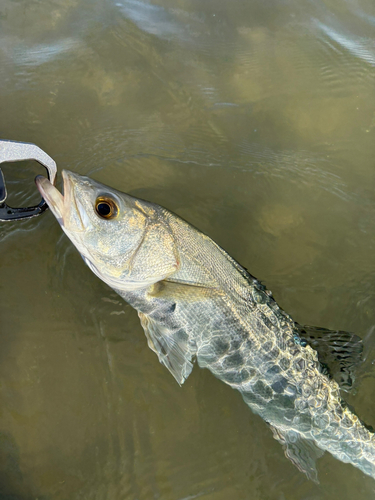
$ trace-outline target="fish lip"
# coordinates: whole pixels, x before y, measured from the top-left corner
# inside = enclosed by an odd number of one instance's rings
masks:
[[[35,179],[36,185],[42,197],[46,202],[48,206],[60,224],[63,225],[64,198],[62,194],[58,190],[47,178],[39,174]],[[65,179],[64,182],[65,185]]]
[[[74,206],[79,219],[80,227],[75,227],[75,232],[80,232],[85,229],[83,221],[81,208],[74,195],[74,174],[66,170],[62,170],[63,188],[63,194],[59,192],[57,188],[53,186],[51,182],[45,177],[40,175],[35,178],[36,185],[40,193],[45,200],[54,215],[62,227],[65,228],[69,220],[71,211]]]
[[[67,170],[63,170],[62,173],[63,182],[64,200],[66,215],[69,218],[73,210],[78,217],[78,221],[76,217],[75,220],[74,229],[70,227],[70,230],[73,230],[74,233],[86,232],[89,228],[91,224],[86,214],[86,210],[80,201],[79,196],[75,195],[75,179],[77,183],[77,178],[76,174],[72,172]]]

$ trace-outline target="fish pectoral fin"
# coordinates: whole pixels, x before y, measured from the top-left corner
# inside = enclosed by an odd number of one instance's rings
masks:
[[[328,368],[328,372],[344,391],[348,391],[353,387],[355,369],[362,361],[363,343],[361,338],[354,334],[343,331],[333,331],[328,329],[295,324],[301,338],[305,339],[308,344],[318,352],[319,361]]]
[[[195,354],[195,350],[188,344],[188,335],[182,330],[174,331],[154,320],[147,315],[140,312],[138,313],[141,323],[146,335],[149,347],[158,355],[159,360],[171,373],[179,384],[182,385],[190,374],[193,368],[193,364],[192,359]]]
[[[308,478],[314,482],[319,483],[316,467],[316,460],[324,454],[324,451],[317,447],[313,441],[302,438],[296,431],[285,431],[271,425],[270,426],[273,433],[273,437],[283,445],[285,455],[301,472],[305,473]]]

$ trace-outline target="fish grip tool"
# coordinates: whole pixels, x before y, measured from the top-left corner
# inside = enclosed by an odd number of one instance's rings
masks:
[[[15,141],[0,140],[0,164],[6,162],[15,162],[25,160],[34,160],[46,168],[50,182],[54,184],[57,172],[57,167],[55,161],[44,151],[34,144]],[[7,191],[4,175],[0,167],[0,221],[20,220],[37,216],[44,212],[48,207],[43,197],[39,204],[31,207],[26,207],[14,208],[6,205]]]

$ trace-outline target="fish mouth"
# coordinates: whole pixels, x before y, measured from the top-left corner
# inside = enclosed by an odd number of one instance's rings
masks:
[[[59,191],[46,177],[39,175],[35,178],[36,185],[41,195],[56,218],[62,227],[64,224],[64,217],[66,218],[70,204],[74,200],[73,191],[73,183],[69,172],[65,170],[62,171],[63,185],[63,195]]]

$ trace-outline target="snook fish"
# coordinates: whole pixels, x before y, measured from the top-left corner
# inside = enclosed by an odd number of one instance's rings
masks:
[[[316,461],[326,450],[341,461],[350,463],[375,479],[375,435],[351,410],[340,397],[339,381],[346,389],[352,384],[352,368],[359,362],[362,349],[361,340],[354,335],[298,325],[277,304],[269,291],[210,238],[176,215],[161,206],[130,196],[85,177],[63,170],[64,196],[44,177],[38,176],[35,183],[64,231],[76,247],[91,270],[137,310],[149,345],[180,385],[188,378],[195,359],[201,368],[207,368],[218,378],[240,392],[246,404],[269,424],[275,437],[283,446],[287,457],[312,480],[317,480]]]

